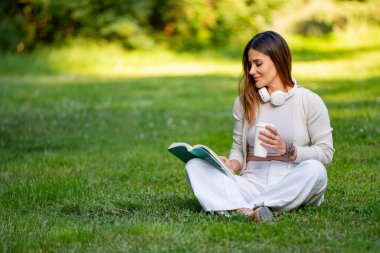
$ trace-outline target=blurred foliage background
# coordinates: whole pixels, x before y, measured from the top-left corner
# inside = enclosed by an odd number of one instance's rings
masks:
[[[42,45],[60,45],[83,39],[97,42],[102,41],[116,43],[127,49],[138,49],[145,50],[157,47],[163,47],[177,51],[193,51],[208,48],[216,48],[241,47],[255,32],[274,27],[279,31],[306,36],[323,36],[345,32],[371,29],[380,25],[380,0],[264,0],[1,0],[0,5],[0,50],[21,52],[30,51]]]

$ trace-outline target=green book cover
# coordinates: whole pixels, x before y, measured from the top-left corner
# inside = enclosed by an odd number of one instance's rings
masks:
[[[218,169],[223,173],[228,176],[234,177],[234,173],[222,162],[217,154],[205,145],[199,144],[192,146],[186,143],[180,142],[176,142],[178,143],[173,143],[168,147],[168,151],[181,160],[186,163],[190,160],[194,158],[199,158],[203,159],[207,161],[214,167]]]

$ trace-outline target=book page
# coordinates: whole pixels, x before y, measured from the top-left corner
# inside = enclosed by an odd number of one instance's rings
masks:
[[[192,146],[186,143],[180,142],[176,142],[178,143],[173,143],[169,146],[168,150],[176,156],[185,163],[194,158],[200,158],[206,160],[223,173],[229,176],[235,177],[233,176],[235,175],[228,167],[219,157],[214,151],[205,145],[199,144]]]

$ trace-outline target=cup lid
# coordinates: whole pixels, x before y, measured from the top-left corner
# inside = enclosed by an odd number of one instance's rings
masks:
[[[264,127],[269,123],[261,122],[257,122],[255,125],[255,127]]]
[[[264,127],[267,125],[269,125],[273,127],[274,129],[275,127],[273,124],[269,123],[262,122],[258,122],[253,126],[257,127],[255,126],[260,127],[266,128]]]

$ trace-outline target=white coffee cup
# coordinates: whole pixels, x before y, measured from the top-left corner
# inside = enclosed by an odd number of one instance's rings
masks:
[[[260,129],[261,130],[269,131],[264,127],[267,125],[273,126],[272,124],[261,122],[259,122],[254,125],[255,131],[254,150],[254,156],[262,157],[265,158],[267,157],[268,149],[261,145],[260,141],[258,138]]]

